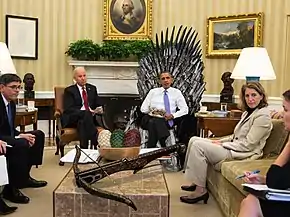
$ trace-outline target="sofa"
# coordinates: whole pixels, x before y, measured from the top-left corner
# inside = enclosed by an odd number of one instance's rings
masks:
[[[217,202],[221,209],[225,217],[237,217],[239,210],[241,201],[244,199],[248,192],[243,191],[242,185],[243,181],[241,180],[236,180],[235,177],[242,174],[246,171],[251,171],[258,168],[261,172],[261,174],[265,174],[270,166],[277,157],[284,147],[288,140],[289,133],[285,131],[283,121],[280,119],[272,119],[273,127],[272,131],[267,141],[263,151],[263,158],[256,160],[250,160],[228,161],[223,162],[220,167],[221,171],[215,170],[217,169],[212,166],[208,168],[207,185],[209,190]]]

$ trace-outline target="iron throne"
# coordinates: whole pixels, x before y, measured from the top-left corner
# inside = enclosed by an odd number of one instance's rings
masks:
[[[177,32],[175,27],[173,27],[170,37],[168,27],[165,33],[162,30],[160,38],[156,33],[156,44],[151,39],[152,50],[140,60],[139,64],[140,66],[137,72],[138,81],[137,86],[141,100],[143,101],[150,89],[160,86],[159,81],[159,73],[163,71],[167,71],[171,73],[174,79],[172,86],[180,90],[183,94],[189,108],[189,115],[191,115],[200,109],[200,103],[202,95],[205,90],[205,85],[203,73],[204,67],[202,59],[202,54],[200,40],[197,40],[198,33],[190,28],[180,26]],[[140,120],[140,115],[136,114],[136,108],[131,111],[130,120],[127,126],[127,129],[136,126]]]
[[[167,71],[171,73],[174,79],[172,86],[180,90],[183,94],[188,104],[190,115],[199,110],[201,97],[205,89],[205,85],[203,73],[204,67],[200,42],[197,38],[198,35],[196,31],[186,27],[180,26],[175,37],[175,26],[172,30],[170,37],[169,32],[167,27],[165,34],[162,30],[160,39],[156,33],[156,41],[155,45],[151,39],[153,49],[149,54],[141,59],[139,63],[140,66],[137,72],[138,80],[137,87],[142,101],[145,98],[150,89],[155,88],[159,86],[159,73],[163,71]]]

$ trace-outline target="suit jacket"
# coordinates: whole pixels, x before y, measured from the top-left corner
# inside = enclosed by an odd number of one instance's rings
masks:
[[[62,120],[63,124],[65,125],[67,124],[69,120],[69,116],[73,115],[80,111],[81,107],[83,106],[82,99],[78,86],[75,84],[65,88],[64,93],[63,103],[64,109]],[[100,99],[98,95],[96,86],[90,84],[86,84],[86,88],[88,100],[89,107],[94,110],[95,109],[99,106],[101,106]]]
[[[234,134],[226,138],[221,139],[223,147],[230,150],[231,154],[234,159],[245,159],[250,157],[252,159],[257,159],[263,155],[263,149],[266,143],[267,138],[269,137],[273,126],[271,121],[270,110],[266,107],[259,109],[255,109],[252,114],[247,117],[247,111],[243,112],[240,122],[236,126],[234,130]]]
[[[0,139],[4,140],[8,137],[11,138],[11,132],[9,123],[8,118],[6,107],[4,102],[3,99],[2,95],[0,93]],[[14,101],[11,101],[10,104],[11,108],[12,118],[13,123],[15,122],[16,110],[16,105]],[[14,135],[17,136],[21,133],[14,128]]]

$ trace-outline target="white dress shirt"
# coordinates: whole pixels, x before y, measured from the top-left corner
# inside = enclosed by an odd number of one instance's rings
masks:
[[[4,102],[7,114],[7,118],[8,116],[8,105],[9,103],[2,93],[1,94],[3,99],[3,103]]]
[[[80,110],[86,110],[84,104],[83,95],[82,94],[83,90],[83,86],[82,88],[81,86],[77,84],[77,86],[79,90],[82,101],[82,106]],[[84,88],[87,93],[85,85]]]
[[[176,118],[180,117],[184,115],[188,114],[188,107],[186,103],[185,99],[180,90],[171,87],[167,89],[167,94],[169,99],[171,114]],[[153,109],[165,110],[164,99],[164,93],[165,89],[162,87],[158,88],[155,88],[150,90],[142,104],[141,108],[141,112],[147,114]],[[176,111],[176,110],[178,106],[179,111]]]
[[[8,105],[9,103],[2,93],[1,92],[2,99],[3,97],[3,102],[4,102],[7,114],[8,119],[9,118],[8,109]],[[15,139],[19,139],[20,137],[19,136],[15,136]]]

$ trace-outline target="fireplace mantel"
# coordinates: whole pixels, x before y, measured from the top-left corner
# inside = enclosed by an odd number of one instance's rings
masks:
[[[138,62],[127,62],[105,61],[81,61],[72,60],[67,63],[74,68],[80,66],[85,67],[87,74],[88,83],[96,85],[99,93],[103,95],[116,95],[130,94],[136,95],[138,94],[137,85],[137,77],[136,72],[139,66]]]
[[[111,61],[84,61],[70,60],[72,61],[68,61],[69,65],[76,67],[78,66],[82,66],[99,67],[113,67],[137,67],[139,66],[138,62],[129,62]]]

